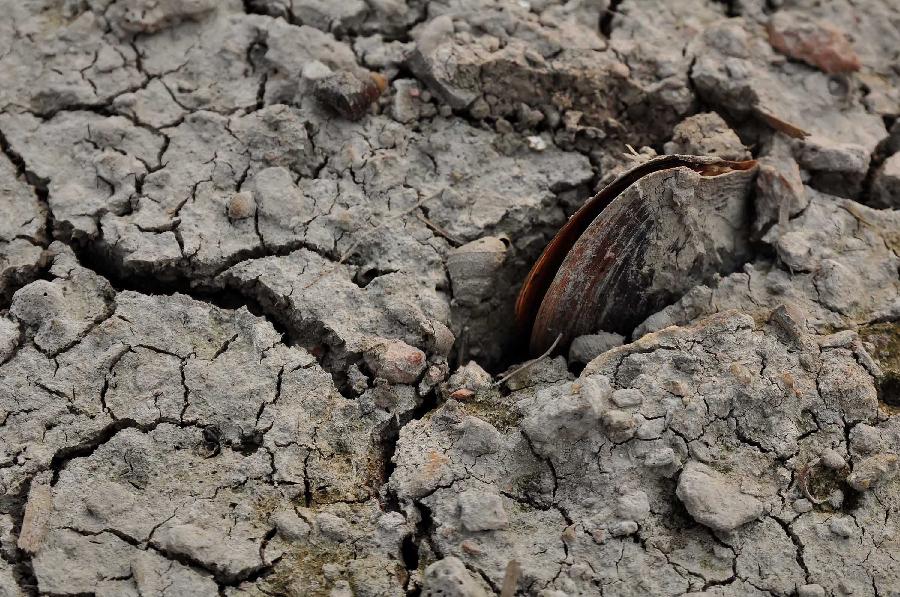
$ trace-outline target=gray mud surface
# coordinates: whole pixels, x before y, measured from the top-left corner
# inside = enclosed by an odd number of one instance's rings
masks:
[[[0,596],[452,596],[521,595],[900,596],[900,6],[897,0],[245,0],[0,0]],[[597,189],[640,161],[665,152],[760,160],[745,212],[717,241],[747,251],[740,265],[690,289],[625,335],[596,331],[498,385],[499,377],[524,359],[513,333],[512,305],[526,272],[560,225]]]

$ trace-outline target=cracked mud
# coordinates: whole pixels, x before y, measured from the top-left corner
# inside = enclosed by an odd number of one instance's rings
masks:
[[[0,596],[268,596],[705,595],[900,596],[900,9],[895,0],[693,0],[675,3],[658,0],[246,0],[0,0],[0,415]],[[552,235],[584,201],[618,174],[658,154],[692,154],[760,162],[742,211],[691,252],[715,260],[711,247],[740,246],[740,260],[629,329],[589,330],[562,355],[545,358],[497,383],[525,359],[514,333],[513,304],[523,278]]]

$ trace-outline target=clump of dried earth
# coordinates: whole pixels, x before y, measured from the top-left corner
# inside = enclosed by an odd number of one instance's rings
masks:
[[[689,0],[346,0],[27,0],[2,3],[0,43],[0,595],[228,595],[542,595],[897,595],[900,585],[900,125],[900,13],[894,0]],[[690,291],[624,337],[599,331],[574,343],[569,357],[547,358],[498,385],[499,374],[520,359],[511,324],[512,303],[525,272],[559,225],[601,184],[642,158],[662,152],[760,159],[747,228],[732,231],[754,247],[750,262]],[[358,94],[377,82],[387,89],[365,110]]]

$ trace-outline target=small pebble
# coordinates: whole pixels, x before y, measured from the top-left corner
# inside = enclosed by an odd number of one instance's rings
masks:
[[[547,146],[546,142],[539,136],[527,136],[527,142],[530,149],[540,152],[546,150]]]
[[[503,134],[508,134],[512,133],[514,129],[509,121],[501,117],[496,120],[495,124],[495,128],[498,133]]]
[[[749,369],[744,364],[737,362],[735,362],[730,365],[729,370],[740,383],[746,385],[751,384],[753,377]]]
[[[273,514],[270,519],[275,526],[279,535],[285,539],[292,541],[301,541],[306,540],[310,532],[311,528],[309,524],[301,518],[294,512],[285,510]]]
[[[633,534],[637,531],[639,527],[638,523],[632,520],[625,520],[615,523],[609,530],[611,535],[615,537],[620,537]]]
[[[730,476],[701,463],[692,461],[687,463],[680,476],[676,490],[676,495],[688,512],[696,521],[717,532],[729,532],[758,518],[764,511],[764,504],[754,496],[744,493],[740,485],[740,479],[736,476]]]
[[[825,597],[826,593],[825,589],[821,585],[815,584],[808,584],[802,586],[798,588],[798,597]]]
[[[467,553],[473,555],[480,555],[484,552],[479,546],[477,542],[471,539],[466,539],[460,543],[460,548]]]
[[[472,390],[464,388],[461,388],[450,393],[450,397],[456,400],[465,401],[470,399],[475,396],[475,392]]]
[[[829,527],[832,533],[843,538],[848,538],[852,536],[854,532],[854,527],[848,518],[833,518],[830,523]]]
[[[770,322],[784,330],[792,339],[797,340],[801,339],[806,332],[806,314],[797,306],[791,303],[784,303],[775,308],[770,315]]]
[[[305,63],[301,72],[301,77],[309,81],[312,81],[325,78],[333,74],[333,71],[325,64],[317,60],[312,60]]]
[[[803,61],[829,74],[853,72],[860,69],[861,63],[851,41],[844,32],[829,22],[811,19],[805,14],[798,11],[785,10],[776,12],[769,21],[767,29],[769,41],[774,49],[789,57]]]
[[[825,467],[834,470],[841,470],[847,466],[843,457],[835,449],[828,449],[823,451],[820,456],[821,462]]]
[[[469,363],[457,369],[441,387],[441,390],[444,396],[453,398],[457,400],[464,401],[473,397],[480,391],[489,388],[493,381],[491,375],[474,361],[470,361]]]
[[[365,362],[375,375],[383,378],[392,383],[410,384],[415,382],[424,371],[427,366],[426,357],[424,352],[399,340],[385,340],[364,354]]]
[[[612,400],[618,407],[631,407],[639,405],[643,402],[643,395],[639,390],[633,389],[617,389],[612,394]]]

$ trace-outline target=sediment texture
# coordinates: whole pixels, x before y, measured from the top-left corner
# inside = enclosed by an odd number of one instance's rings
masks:
[[[900,279],[900,90],[900,13],[895,1],[531,0],[246,0],[0,0],[0,522],[0,596],[489,595],[507,588],[524,595],[900,595]],[[499,375],[524,357],[512,331],[512,305],[523,276],[557,229],[598,186],[657,152],[760,161],[739,226],[723,226],[713,246],[741,246],[742,263],[684,294],[631,330],[596,330],[573,345],[570,357],[547,357],[498,385]]]

